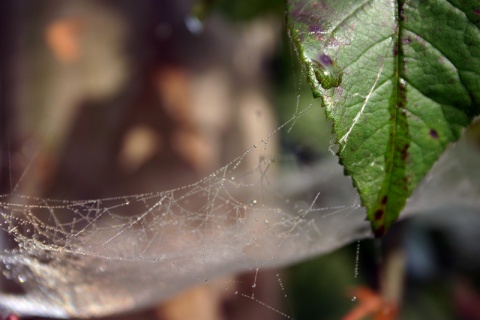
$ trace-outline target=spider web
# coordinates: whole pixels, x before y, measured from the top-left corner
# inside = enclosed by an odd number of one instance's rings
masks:
[[[335,248],[351,240],[368,234],[368,226],[363,220],[363,214],[348,178],[343,178],[341,169],[333,158],[320,165],[330,173],[326,176],[317,169],[280,174],[275,173],[275,159],[263,157],[264,149],[254,146],[229,164],[196,183],[173,190],[103,199],[72,201],[39,198],[12,194],[2,196],[0,203],[2,221],[1,228],[11,240],[0,256],[4,266],[4,276],[21,284],[25,291],[24,295],[3,295],[0,299],[3,308],[19,313],[61,317],[72,316],[99,316],[138,308],[158,302],[195,283],[205,281],[218,275],[282,265]],[[301,193],[329,184],[328,194],[337,193],[336,200],[348,205],[329,205],[319,191],[312,200]],[[258,153],[258,165],[246,171],[239,166],[247,154]]]
[[[4,241],[0,259],[3,264],[3,276],[20,284],[24,292],[20,294],[2,293],[0,297],[1,308],[23,315],[38,315],[54,317],[76,317],[99,316],[136,309],[157,303],[194,284],[207,281],[220,275],[285,265],[332,250],[348,242],[370,235],[368,223],[364,221],[365,214],[349,178],[343,176],[343,171],[334,155],[312,167],[286,170],[275,169],[276,159],[264,157],[268,144],[261,148],[253,146],[240,157],[198,182],[173,190],[101,199],[71,201],[40,198],[14,194],[0,196],[1,229]],[[447,206],[459,210],[466,207],[479,209],[480,180],[474,173],[476,152],[462,141],[446,153],[410,200],[403,216],[413,213],[433,211]],[[246,170],[240,166],[246,155],[252,153],[258,156],[258,165]],[[278,130],[287,129],[287,123]]]

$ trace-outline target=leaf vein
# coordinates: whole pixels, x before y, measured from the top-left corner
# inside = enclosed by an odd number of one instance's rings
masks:
[[[469,22],[470,23],[477,28],[479,27],[470,19],[470,18],[465,12],[455,5],[449,0],[447,0],[445,1],[456,10],[460,12],[466,17]]]
[[[385,122],[379,127],[370,135],[359,144],[357,146],[357,150],[361,150],[360,149],[363,145],[364,144],[371,139],[381,130],[387,125],[390,124],[387,122]]]
[[[373,43],[372,45],[367,48],[361,53],[360,53],[358,57],[345,66],[342,71],[345,71],[345,69],[350,68],[357,62],[369,51],[375,47],[383,42],[392,38],[392,35],[389,35],[389,36]]]
[[[345,16],[330,30],[329,31],[328,37],[332,37],[335,31],[346,21],[352,17],[354,17],[355,13],[362,9],[365,6],[372,2],[374,0],[366,0],[355,8],[349,13]]]
[[[432,98],[428,96],[406,79],[402,79],[411,87],[416,91],[429,100],[439,105],[442,112],[443,114],[443,110],[442,105],[440,102],[436,101]],[[454,136],[454,134],[452,129],[449,125],[448,127],[452,136]],[[415,114],[409,109],[408,109],[406,110],[413,114]],[[443,118],[446,119],[445,114]]]
[[[402,78],[407,84],[413,88],[423,96],[429,100],[439,105],[441,105],[443,104],[438,101],[437,101],[433,98],[424,93],[417,87],[412,84],[408,79],[404,78]]]
[[[352,124],[347,132],[339,141],[339,143],[345,142],[344,143],[342,150],[344,149],[347,143],[348,139],[349,136],[355,126],[359,120],[364,111],[369,99],[374,91],[380,77],[383,70],[384,65],[383,63],[378,73],[374,83],[370,91],[367,96],[366,96],[363,104],[360,110],[357,114],[353,120],[353,124]]]
[[[372,93],[375,93],[378,89],[382,87],[391,80],[391,78],[387,78],[386,80],[377,85],[374,89]],[[345,109],[348,109],[356,106],[364,102],[364,100],[362,100],[350,105],[344,106]],[[363,97],[364,98],[367,96]]]
[[[403,29],[407,30],[421,39],[432,48],[435,50],[453,66],[461,83],[469,97],[470,101],[470,103],[473,103],[472,97],[467,87],[462,79],[462,77],[459,71],[460,70],[440,49],[434,45],[428,40],[419,35],[415,32],[407,28]]]

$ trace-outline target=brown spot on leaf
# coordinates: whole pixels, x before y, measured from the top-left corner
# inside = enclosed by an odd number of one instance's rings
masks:
[[[403,7],[402,5],[402,7],[399,11],[399,16],[401,21],[405,21],[406,19],[405,13]]]
[[[386,204],[388,200],[388,196],[386,194],[382,199],[381,203],[383,204],[381,205],[385,205]]]
[[[383,209],[378,209],[375,213],[374,217],[376,221],[377,220],[381,220],[383,217],[384,213]]]
[[[438,139],[438,134],[436,130],[432,129],[431,129],[429,133],[432,138],[434,139]]]
[[[408,150],[409,146],[409,144],[405,144],[401,150],[401,156],[402,160],[406,160],[409,156]]]

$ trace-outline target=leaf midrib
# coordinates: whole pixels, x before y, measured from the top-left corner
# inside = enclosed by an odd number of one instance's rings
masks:
[[[390,150],[387,151],[387,156],[386,163],[388,166],[386,172],[387,176],[385,180],[386,182],[386,192],[380,192],[377,199],[377,205],[381,200],[384,194],[388,195],[391,194],[392,181],[393,177],[394,163],[398,134],[397,129],[398,125],[400,93],[400,81],[402,78],[400,65],[401,66],[402,53],[401,49],[401,34],[402,30],[401,17],[400,17],[403,4],[401,0],[395,1],[395,17],[397,26],[394,35],[394,44],[393,48],[397,54],[396,59],[394,56],[394,81],[393,79],[394,91],[393,95],[394,97],[393,102],[390,108],[394,108],[393,112],[395,116],[394,122],[391,128],[391,132],[392,140],[389,145]],[[389,214],[386,205],[380,226],[385,226],[386,219]]]

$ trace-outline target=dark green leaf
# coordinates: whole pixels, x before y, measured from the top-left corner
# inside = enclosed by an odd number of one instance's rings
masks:
[[[458,140],[463,128],[469,124],[474,116],[480,113],[480,0],[407,0],[403,1],[381,0],[360,1],[354,0],[288,0],[289,32],[298,54],[304,65],[315,96],[320,97],[329,117],[333,120],[336,139],[339,146],[338,154],[347,174],[351,175],[376,235],[382,235],[396,219],[416,186],[450,143]]]

